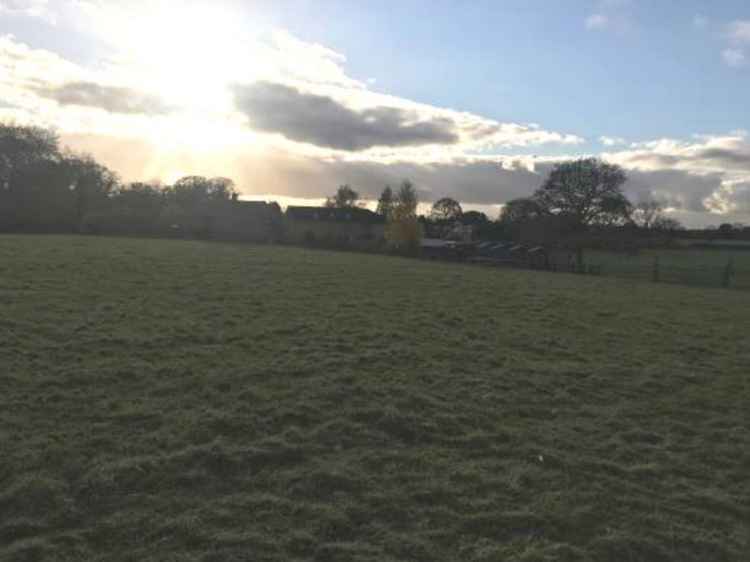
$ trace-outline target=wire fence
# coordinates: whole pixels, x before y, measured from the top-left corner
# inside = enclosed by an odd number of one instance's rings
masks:
[[[737,260],[731,257],[724,260],[713,257],[705,262],[701,262],[698,256],[682,256],[676,261],[673,256],[646,256],[634,259],[625,257],[595,256],[586,260],[596,274],[657,283],[676,284],[705,287],[728,288],[750,291],[750,260]]]

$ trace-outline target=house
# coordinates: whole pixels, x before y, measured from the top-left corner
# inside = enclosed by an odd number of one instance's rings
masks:
[[[287,242],[297,244],[366,248],[381,245],[385,238],[385,220],[383,216],[366,209],[357,207],[343,208],[336,208],[305,206],[289,206],[286,211],[284,219],[284,238]]]
[[[172,203],[163,210],[159,220],[172,236],[259,242],[270,242],[279,239],[282,217],[280,208],[277,203],[271,203],[251,201],[240,201],[236,197],[228,200],[205,201],[199,206],[187,209]]]
[[[243,201],[234,199],[212,207],[210,215],[211,230],[213,237],[218,239],[263,242],[269,242],[277,240],[281,234],[282,218],[281,209],[276,202],[269,203],[258,201]]]

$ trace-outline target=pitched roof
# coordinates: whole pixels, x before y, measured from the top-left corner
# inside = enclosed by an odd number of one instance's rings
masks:
[[[294,220],[306,221],[347,222],[372,223],[384,223],[384,217],[369,210],[357,207],[345,208],[336,208],[305,206],[289,206],[286,211],[286,216]]]

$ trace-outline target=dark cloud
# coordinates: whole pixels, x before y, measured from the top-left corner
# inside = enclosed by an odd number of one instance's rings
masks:
[[[653,171],[627,170],[628,180],[625,186],[625,190],[632,200],[636,201],[642,197],[655,197],[662,200],[670,206],[681,210],[697,212],[706,212],[705,199],[721,188],[723,176],[717,173],[703,174],[696,174],[681,170],[659,170]]]
[[[417,121],[414,113],[402,109],[382,106],[359,111],[353,110],[327,96],[305,93],[285,85],[267,82],[258,82],[250,85],[236,85],[233,89],[237,108],[248,116],[253,128],[269,132],[280,133],[289,139],[326,147],[351,151],[360,150],[376,146],[412,146],[430,144],[452,144],[459,141],[455,122],[447,118],[436,118],[426,121]]]
[[[628,156],[625,163],[635,166],[642,166],[668,168],[676,165],[682,161],[684,161],[684,157],[672,155],[649,152],[638,152]]]
[[[386,163],[338,160],[320,160],[290,157],[280,154],[266,157],[259,161],[244,160],[236,173],[240,185],[244,185],[249,192],[277,193],[290,197],[313,198],[329,195],[339,184],[351,184],[367,199],[376,199],[386,185],[396,186],[405,179],[412,180],[419,192],[420,200],[430,202],[444,196],[452,196],[467,204],[484,205],[500,204],[510,199],[530,195],[542,182],[548,170],[545,166],[533,172],[523,168],[509,170],[492,161],[472,161],[423,164],[408,162]]]
[[[742,182],[744,183],[735,184],[732,189],[730,196],[728,198],[736,207],[735,211],[738,213],[745,213],[750,214],[750,182]]]
[[[674,167],[680,164],[707,163],[733,169],[750,169],[750,149],[746,146],[735,148],[703,148],[689,153],[675,154],[667,154],[655,152],[638,152],[627,155],[626,163],[635,166],[644,166],[664,168]]]
[[[99,108],[112,113],[141,114],[153,115],[167,113],[170,109],[160,98],[128,88],[102,85],[93,82],[77,81],[75,82],[68,82],[59,86],[44,85],[32,88],[37,94],[56,101],[62,105],[74,105]]]
[[[695,154],[694,159],[702,161],[713,161],[727,167],[738,167],[742,169],[750,169],[750,151],[746,148],[743,150],[735,150],[723,148],[708,148],[700,151]]]

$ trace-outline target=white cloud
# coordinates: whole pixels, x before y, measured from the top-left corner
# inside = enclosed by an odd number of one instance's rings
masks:
[[[722,58],[725,64],[731,67],[737,68],[745,65],[746,57],[743,51],[739,49],[733,48],[725,48],[721,53]]]
[[[736,20],[729,23],[727,33],[728,37],[733,43],[737,44],[750,43],[750,20]]]
[[[91,68],[84,68],[46,50],[33,49],[9,36],[0,39],[0,96],[21,115],[32,115],[39,124],[54,124],[63,132],[134,136],[143,135],[166,142],[220,145],[249,142],[270,144],[321,157],[343,151],[365,151],[370,158],[429,159],[435,148],[424,147],[432,137],[452,156],[507,147],[553,144],[572,145],[583,143],[583,139],[573,134],[546,130],[535,124],[503,123],[479,115],[424,104],[370,90],[368,85],[346,75],[343,56],[320,45],[305,43],[281,30],[222,43],[224,39],[199,43],[213,45],[208,54],[189,52],[196,44],[191,22],[205,26],[199,16],[209,17],[201,12],[186,18],[176,35],[165,32],[170,47],[161,49],[127,27],[133,23],[119,25],[129,29],[122,38],[112,34],[120,53]],[[338,111],[311,113],[299,108],[295,125],[282,123],[290,113],[283,111],[274,120],[259,107],[238,107],[232,89],[256,87],[259,83],[273,85],[274,92],[299,92],[293,101],[327,104]],[[343,131],[340,142],[332,142],[325,130],[340,126],[342,116],[356,128],[345,140]],[[127,52],[122,41],[135,41],[140,46]],[[144,35],[165,40],[153,29]],[[254,120],[266,125],[253,129]]]
[[[586,18],[585,23],[586,28],[590,30],[596,30],[605,29],[610,23],[609,19],[606,15],[597,13],[591,15]]]
[[[345,56],[318,44],[305,42],[282,30],[238,30],[232,16],[208,4],[169,12],[174,3],[160,2],[129,12],[114,2],[77,2],[80,29],[96,30],[112,55],[89,66],[79,65],[47,50],[31,48],[10,36],[0,37],[0,119],[14,119],[58,128],[65,144],[92,153],[128,180],[161,178],[168,181],[187,174],[226,175],[235,178],[244,193],[318,199],[340,183],[351,183],[367,197],[375,197],[385,184],[412,178],[426,200],[451,193],[468,205],[499,205],[511,198],[527,195],[540,185],[553,163],[563,157],[512,156],[512,149],[552,144],[575,148],[584,140],[572,133],[548,130],[534,123],[499,122],[486,116],[432,105],[376,91],[373,83],[348,75]],[[743,212],[750,182],[750,145],[744,132],[700,137],[687,142],[667,138],[635,144],[623,150],[624,139],[608,135],[598,139],[613,151],[602,155],[624,166],[630,174],[629,193],[659,193],[681,212],[704,216],[710,211]],[[304,111],[295,113],[293,124],[282,120],[291,113],[262,116],[263,131],[253,126],[258,107],[237,107],[231,86],[252,87],[262,82],[299,92],[285,102],[323,103],[329,110],[308,120]],[[596,24],[620,29],[625,4],[605,2],[596,13],[605,17]],[[354,126],[358,134],[349,142],[320,135],[327,115],[339,125]],[[422,145],[411,141],[421,136],[438,141]]]
[[[592,31],[612,30],[620,34],[625,33],[631,30],[633,26],[633,19],[631,13],[631,6],[632,2],[629,0],[599,0],[593,13],[588,16],[584,21],[585,28]]]
[[[747,60],[745,49],[745,45],[750,45],[750,20],[735,20],[727,24],[722,35],[726,45],[724,49],[720,52],[723,63],[730,67],[737,68],[744,66]]]
[[[732,186],[750,185],[750,140],[746,131],[736,131],[725,135],[696,135],[694,141],[682,141],[674,139],[661,139],[633,144],[629,150],[602,154],[606,159],[619,164],[629,170],[630,188],[637,192],[651,194],[665,200],[674,208],[695,213],[750,213],[749,209],[741,199],[745,192]]]
[[[53,24],[57,21],[55,15],[49,6],[48,0],[0,0],[0,15],[26,16],[43,19],[49,23]]]

